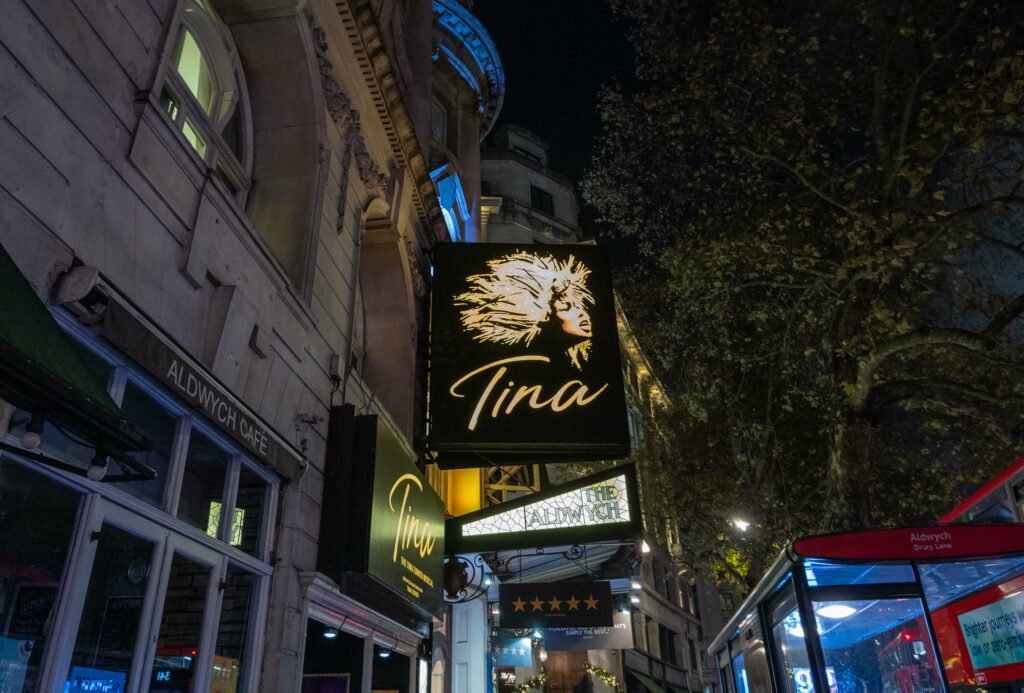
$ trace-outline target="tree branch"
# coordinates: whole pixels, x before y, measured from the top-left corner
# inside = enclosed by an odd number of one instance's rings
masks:
[[[755,158],[772,162],[784,169],[796,177],[805,188],[824,201],[851,216],[867,220],[862,214],[843,204],[833,197],[829,195],[815,185],[805,176],[790,164],[779,158],[770,154],[759,153],[745,146],[739,146],[740,150]]]

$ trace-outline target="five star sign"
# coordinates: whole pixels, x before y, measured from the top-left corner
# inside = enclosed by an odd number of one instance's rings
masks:
[[[567,600],[561,600],[557,598],[553,598],[549,600],[543,600],[539,596],[535,596],[533,600],[527,601],[518,598],[512,602],[515,611],[526,611],[525,606],[532,605],[532,611],[545,611],[545,604],[549,604],[548,611],[562,611],[561,606],[565,602],[568,611],[574,611],[578,610],[581,603],[586,605],[586,610],[597,610],[597,605],[600,600],[596,598],[591,594],[585,599],[581,600],[576,598],[574,594]]]
[[[574,581],[558,583],[525,583],[500,586],[499,595],[501,622],[502,627],[515,628],[597,626],[610,625],[612,621],[610,584],[602,581]]]

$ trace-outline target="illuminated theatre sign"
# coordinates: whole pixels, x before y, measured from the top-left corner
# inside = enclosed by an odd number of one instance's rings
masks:
[[[587,245],[555,246],[447,243],[434,248],[434,283],[431,311],[430,428],[429,445],[442,468],[508,463],[542,457],[547,461],[622,458],[630,452],[614,302],[607,253],[603,247]]]
[[[622,465],[615,468],[509,502],[449,520],[446,529],[447,542],[446,551],[463,553],[549,546],[633,538],[640,534],[634,465]]]
[[[415,465],[413,456],[375,415],[353,416],[352,406],[332,407],[328,443],[328,458],[325,472],[318,569],[342,585],[352,576],[368,576],[399,594],[422,611],[433,614],[442,606],[443,559],[445,548],[444,504]]]

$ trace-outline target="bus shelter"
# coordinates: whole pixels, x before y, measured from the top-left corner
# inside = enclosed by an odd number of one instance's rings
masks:
[[[710,645],[707,653],[716,660],[723,691],[730,693],[952,693],[975,692],[1022,693],[1024,689],[1024,524],[963,525],[952,524],[817,536],[796,541],[785,550]]]

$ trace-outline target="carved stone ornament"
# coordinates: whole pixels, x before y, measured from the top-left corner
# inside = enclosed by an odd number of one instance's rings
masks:
[[[414,294],[419,300],[426,296],[427,292],[426,282],[424,281],[423,274],[420,270],[418,259],[416,253],[417,247],[411,238],[407,237],[403,240],[405,240],[412,287]]]
[[[365,140],[360,131],[360,116],[334,75],[333,65],[327,56],[328,48],[326,32],[314,24],[314,20],[310,16],[309,21],[327,109],[332,119],[342,134],[346,146],[352,153],[360,179],[370,195],[383,196],[386,189],[387,177],[380,170],[366,146]],[[343,188],[342,195],[346,194]]]

